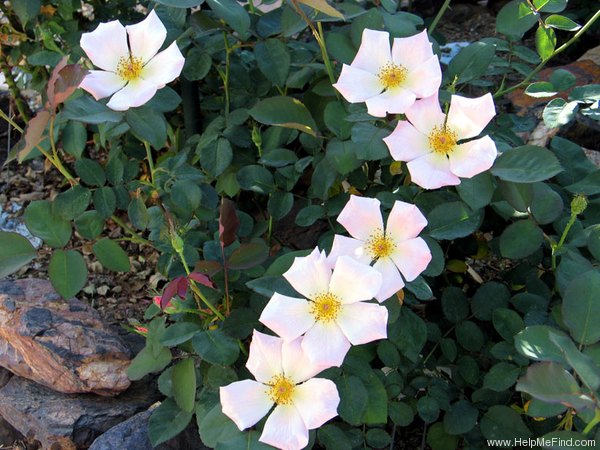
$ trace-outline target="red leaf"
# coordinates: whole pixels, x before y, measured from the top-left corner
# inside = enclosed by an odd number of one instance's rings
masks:
[[[181,298],[185,298],[188,283],[186,277],[182,276],[179,276],[168,283],[165,288],[161,297],[160,301],[160,305],[161,309],[165,309],[169,304],[170,300],[174,297],[175,294],[179,295]],[[182,294],[181,288],[182,280],[184,284],[183,295]]]
[[[189,274],[189,278],[205,286],[215,289],[216,287],[213,282],[209,279],[209,277],[204,274],[197,272],[193,272]]]
[[[221,271],[223,268],[222,264],[216,261],[205,261],[201,260],[195,263],[194,272],[199,272],[205,274],[209,277],[212,277]]]
[[[177,292],[178,296],[182,299],[185,299],[189,283],[189,282],[186,277],[182,276],[181,276],[176,279],[177,280],[178,280],[177,288]]]
[[[10,162],[16,156],[19,162],[24,161],[34,149],[43,139],[46,127],[50,119],[51,115],[48,111],[42,109],[34,118],[30,120],[25,130],[21,139],[11,152],[11,154],[8,158]]]
[[[66,55],[57,65],[54,69],[50,77],[47,88],[47,94],[48,100],[45,108],[53,111],[71,95],[79,86],[87,73],[87,70],[83,69],[80,65],[76,64],[67,65],[68,58]]]
[[[235,241],[237,231],[240,224],[239,218],[237,216],[235,208],[235,203],[229,199],[223,198],[220,206],[219,229],[219,236],[222,247],[226,247]]]

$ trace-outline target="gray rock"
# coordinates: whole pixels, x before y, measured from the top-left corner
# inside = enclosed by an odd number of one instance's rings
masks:
[[[9,371],[8,370],[1,367],[0,368],[0,388],[1,388],[8,383],[13,374]]]
[[[112,396],[127,389],[130,383],[126,374],[132,354],[119,335],[103,324],[95,309],[76,299],[64,300],[55,292],[49,281],[36,279],[25,279],[13,281],[0,281],[0,365],[21,376],[60,392],[69,393],[96,393],[100,395]]]
[[[24,439],[24,436],[20,433],[9,423],[0,416],[0,448],[3,448],[3,446],[11,446],[15,441]]]
[[[87,448],[97,436],[140,411],[145,410],[158,399],[156,392],[145,383],[134,384],[129,390],[117,397],[102,397],[90,394],[73,395],[56,392],[20,377],[14,376],[0,391],[0,415],[22,434],[39,440],[44,448],[63,449]]]

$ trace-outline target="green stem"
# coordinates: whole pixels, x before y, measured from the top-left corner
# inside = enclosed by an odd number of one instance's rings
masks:
[[[500,89],[494,94],[494,98],[497,98],[503,95],[511,92],[527,84],[539,71],[543,69],[548,62],[554,57],[565,50],[571,45],[583,34],[587,31],[600,16],[600,8],[577,33],[570,39],[554,51],[548,58],[544,60],[529,73],[526,78],[517,84],[505,89]]]
[[[118,217],[116,215],[112,215],[110,219],[114,222],[126,232],[131,235],[131,241],[136,243],[153,247],[152,243],[146,239],[142,237]]]
[[[229,116],[230,106],[229,78],[230,80],[230,61],[231,49],[227,38],[227,34],[223,31],[224,42],[226,51],[225,72],[223,76],[222,75],[224,85],[225,97],[225,114],[226,122]]]
[[[434,19],[428,28],[428,34],[431,36],[438,24],[443,15],[444,15],[450,4],[451,0],[445,0],[442,6],[438,12]]]
[[[594,418],[587,425],[583,431],[584,435],[589,433],[599,422],[600,424],[600,409],[596,408]]]
[[[248,4],[249,8],[249,11],[251,14],[255,14],[256,12],[253,0],[249,0]]]
[[[571,213],[570,219],[565,228],[558,243],[552,247],[552,267],[553,271],[556,271],[556,256],[564,244],[567,236],[577,217],[577,214]]]
[[[154,178],[155,169],[152,154],[150,145],[147,141],[143,141],[144,146],[146,151],[146,154],[150,171],[152,185],[154,186],[155,184],[155,176]]]
[[[27,124],[30,119],[30,115],[29,108],[26,103],[23,99],[17,86],[15,81],[11,70],[6,61],[5,57],[0,58],[1,70],[4,75],[5,80],[18,111],[21,118]]]

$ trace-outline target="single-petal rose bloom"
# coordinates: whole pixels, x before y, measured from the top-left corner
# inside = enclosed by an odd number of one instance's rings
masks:
[[[350,103],[365,102],[370,115],[383,118],[388,113],[396,114],[405,112],[417,99],[434,95],[440,86],[442,75],[439,60],[434,54],[426,30],[413,36],[405,38],[395,38],[391,49],[388,32],[364,29],[360,47],[351,65],[344,64],[338,82],[333,85]]]
[[[118,20],[100,24],[94,31],[82,35],[80,45],[93,63],[102,70],[91,70],[79,86],[93,95],[96,100],[113,95],[107,106],[114,110],[121,111],[143,105],[153,97],[157,91],[179,76],[184,64],[184,58],[175,41],[166,49],[158,53],[167,35],[167,30],[153,10],[143,21],[137,24],[124,27]]]
[[[438,99],[437,94],[418,101],[405,112],[409,121],[400,121],[394,131],[387,137],[383,139],[387,145],[393,158],[398,161],[406,161],[413,182],[426,189],[434,189],[446,186],[460,184],[460,178],[470,178],[492,167],[497,154],[496,146],[493,140],[488,136],[461,143],[459,141],[473,138],[479,135],[495,115],[495,108],[492,96],[489,93],[481,97],[471,99],[455,95],[451,96],[451,102],[447,116],[442,112]]]
[[[294,289],[306,298],[290,297],[275,293],[264,309],[259,320],[287,341],[295,339],[305,333],[302,346],[309,358],[317,364],[340,367],[351,345],[358,345],[387,337],[387,325],[388,313],[386,308],[376,304],[363,302],[372,299],[379,290],[382,282],[381,274],[374,269],[347,256],[339,258],[333,272],[325,254],[316,249],[306,257],[295,258],[294,262],[284,276]]]
[[[362,197],[352,195],[336,220],[346,228],[352,238],[335,234],[329,261],[335,265],[342,255],[349,255],[363,263],[370,264],[374,261],[373,268],[381,273],[383,281],[381,288],[375,296],[378,301],[384,301],[404,287],[404,280],[412,281],[427,267],[432,257],[426,242],[417,236],[427,224],[427,220],[415,205],[399,201],[396,201],[389,215],[385,229],[378,199]]]
[[[288,450],[296,450],[304,448],[308,443],[308,431],[319,427],[336,415],[340,399],[335,385],[331,380],[313,377],[326,368],[315,364],[308,359],[302,349],[301,342],[302,338],[287,342],[279,338],[260,333],[255,329],[246,366],[256,379],[239,381],[220,388],[220,399],[223,413],[233,420],[240,430],[251,427],[261,419],[275,406],[264,426],[260,441],[278,448]]]

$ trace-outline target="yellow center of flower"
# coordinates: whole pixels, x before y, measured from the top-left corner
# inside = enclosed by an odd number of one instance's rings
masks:
[[[268,384],[270,388],[268,392],[270,399],[278,405],[288,405],[292,403],[292,399],[293,395],[296,385],[291,380],[287,378],[283,375],[275,375]]]
[[[390,257],[396,247],[395,242],[391,238],[387,237],[380,231],[376,231],[376,232],[369,236],[365,243],[368,254],[370,255],[372,259],[377,259],[386,257]]]
[[[392,63],[388,63],[380,68],[378,75],[380,81],[386,90],[387,89],[394,88],[399,86],[406,80],[407,70],[403,66]]]
[[[453,131],[445,126],[435,126],[429,135],[428,139],[430,147],[437,153],[443,154],[447,154],[452,152],[456,146],[457,140],[457,133]]]
[[[141,73],[143,68],[143,62],[141,58],[130,55],[129,57],[120,57],[117,67],[116,74],[123,79],[127,81],[132,81],[140,78]]]
[[[313,301],[311,308],[311,312],[316,321],[329,322],[337,318],[341,308],[341,302],[334,294],[328,293],[318,295]]]

